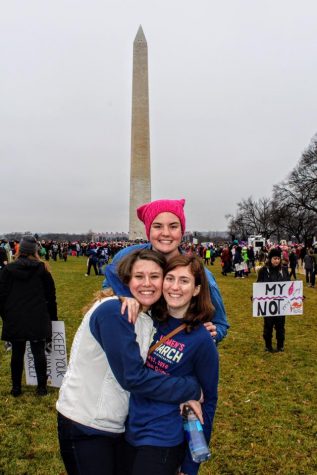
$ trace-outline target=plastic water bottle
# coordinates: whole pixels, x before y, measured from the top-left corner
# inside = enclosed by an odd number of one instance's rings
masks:
[[[211,454],[204,435],[203,429],[201,423],[196,415],[192,409],[189,405],[185,405],[182,412],[184,428],[185,433],[191,455],[194,462],[199,463],[206,461],[211,457]]]

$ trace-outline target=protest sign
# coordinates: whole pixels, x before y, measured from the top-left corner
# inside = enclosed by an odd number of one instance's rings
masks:
[[[243,263],[235,264],[235,271],[238,272],[240,271],[247,272],[248,268],[247,263],[245,262],[241,262]]]
[[[277,282],[255,283],[253,285],[253,317],[265,317],[285,315],[296,315],[303,314],[303,285],[302,281],[288,281],[284,282]]]
[[[65,327],[63,321],[52,321],[52,353],[46,354],[47,360],[47,373],[48,377],[47,384],[53,387],[60,387],[67,368],[67,361],[66,342]],[[31,385],[37,385],[37,381],[33,356],[29,342],[27,342],[25,355],[24,359],[26,379],[26,384]]]

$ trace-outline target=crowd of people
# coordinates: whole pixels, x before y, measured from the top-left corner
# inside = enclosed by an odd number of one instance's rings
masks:
[[[46,239],[38,240],[37,238],[38,253],[42,259],[48,261],[51,259],[55,261],[58,259],[66,261],[68,256],[77,256],[75,257],[85,256],[89,257],[90,252],[99,249],[104,251],[110,259],[125,246],[133,244],[131,242],[119,241],[96,242],[94,241],[77,241],[73,242],[69,241],[45,240]],[[9,241],[4,235],[0,239],[0,262],[2,262],[2,257],[5,261],[10,262],[18,251],[20,243],[18,239]]]
[[[3,320],[2,339],[11,343],[11,396],[18,397],[22,392],[23,357],[27,340],[31,345],[38,384],[36,390],[38,396],[47,395],[45,347],[52,337],[52,321],[58,319],[54,280],[47,266],[46,260],[67,259],[68,255],[87,257],[87,277],[93,268],[96,275],[105,275],[101,290],[85,315],[74,339],[67,371],[63,380],[57,403],[60,452],[68,475],[150,475],[196,475],[200,465],[191,458],[185,439],[179,405],[185,402],[191,405],[202,421],[205,438],[209,444],[217,404],[218,374],[218,344],[226,336],[229,326],[219,288],[209,268],[220,257],[223,277],[232,272],[235,278],[244,278],[252,271],[257,272],[257,282],[277,282],[295,279],[299,262],[305,267],[307,285],[314,287],[317,265],[317,247],[308,249],[303,246],[267,246],[255,252],[253,247],[237,241],[220,245],[181,243],[186,227],[184,210],[185,200],[158,200],[139,207],[136,214],[144,224],[148,241],[140,243],[110,242],[105,243],[41,241],[30,235],[11,243],[2,237],[0,248],[0,314]],[[263,336],[266,351],[273,352],[272,339],[275,328],[278,352],[284,351],[285,333],[285,316],[264,318]]]
[[[296,272],[301,270],[305,272],[306,283],[310,287],[315,287],[315,283],[317,270],[317,245],[313,246],[297,245],[284,245],[272,244],[262,247],[255,251],[252,245],[246,245],[235,240],[231,245],[227,244],[220,248],[220,254],[222,270],[222,275],[226,276],[232,273],[237,278],[246,278],[252,271],[257,272],[269,259],[269,253],[271,248],[277,248],[281,255],[281,265],[288,270],[290,278],[297,279]]]

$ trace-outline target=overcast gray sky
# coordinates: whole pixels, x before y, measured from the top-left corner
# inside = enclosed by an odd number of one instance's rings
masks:
[[[226,230],[226,214],[235,212],[237,203],[241,198],[270,196],[274,184],[284,179],[295,165],[317,129],[317,2],[313,0],[230,0],[222,2],[211,0],[48,0],[1,1],[0,32],[0,141],[1,167],[0,195],[1,203],[0,233],[14,231],[55,232],[128,231],[128,218],[133,40],[141,23],[148,42],[152,181],[152,198],[186,198],[187,229],[192,230]]]

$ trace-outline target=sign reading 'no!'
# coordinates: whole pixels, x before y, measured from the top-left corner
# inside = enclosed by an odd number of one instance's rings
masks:
[[[303,285],[302,281],[289,281],[285,282],[278,282],[256,283],[253,284],[253,317],[265,317],[287,315],[298,315],[303,314]]]

